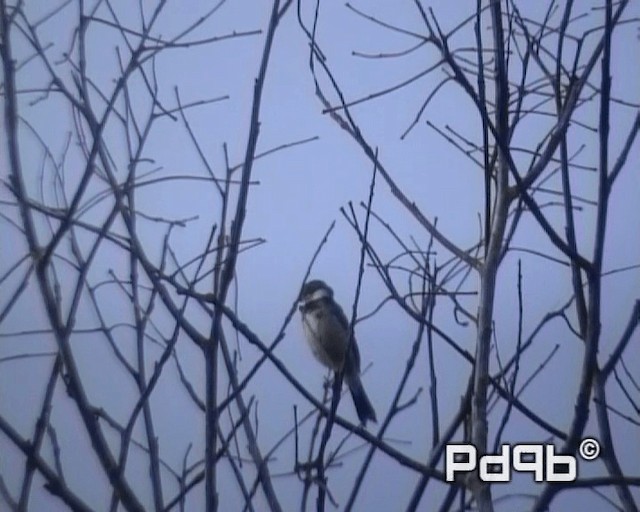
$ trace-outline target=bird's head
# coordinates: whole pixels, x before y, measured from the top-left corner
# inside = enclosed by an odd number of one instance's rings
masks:
[[[332,298],[333,296],[333,291],[323,280],[311,280],[304,284],[300,293],[299,300],[302,306],[308,303],[325,297]]]

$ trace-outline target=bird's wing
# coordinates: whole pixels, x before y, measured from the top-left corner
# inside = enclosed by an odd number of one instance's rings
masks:
[[[331,300],[327,300],[326,304],[335,318],[337,318],[340,324],[345,330],[349,330],[349,321],[340,305],[335,302],[336,301]]]
[[[345,370],[350,374],[353,370],[356,374],[360,374],[360,356],[354,334],[354,339],[350,346],[350,350],[345,363]],[[334,301],[328,301],[329,306],[332,310],[333,315],[338,321],[342,329],[346,332],[346,336],[348,336],[349,328],[349,321],[340,305]]]

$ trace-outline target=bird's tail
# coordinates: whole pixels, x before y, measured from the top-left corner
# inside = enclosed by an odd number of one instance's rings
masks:
[[[345,375],[353,400],[359,420],[365,426],[368,419],[375,423],[377,421],[375,411],[368,398],[361,381],[360,377],[356,372],[352,375]]]

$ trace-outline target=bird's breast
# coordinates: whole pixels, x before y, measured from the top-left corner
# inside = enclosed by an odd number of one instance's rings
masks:
[[[343,338],[336,330],[331,328],[332,324],[326,316],[326,312],[321,310],[317,310],[303,314],[303,327],[307,341],[314,355],[322,364],[335,371],[339,371],[343,365],[345,345]]]

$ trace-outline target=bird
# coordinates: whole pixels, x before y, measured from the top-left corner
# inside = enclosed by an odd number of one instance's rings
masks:
[[[360,378],[360,356],[355,337],[349,345],[349,323],[343,310],[333,297],[333,290],[322,280],[314,279],[303,285],[299,297],[299,310],[301,314],[304,333],[313,354],[320,363],[337,373],[343,371],[343,378],[349,388],[360,423],[365,426],[368,420],[377,421],[375,411],[365,391]]]

